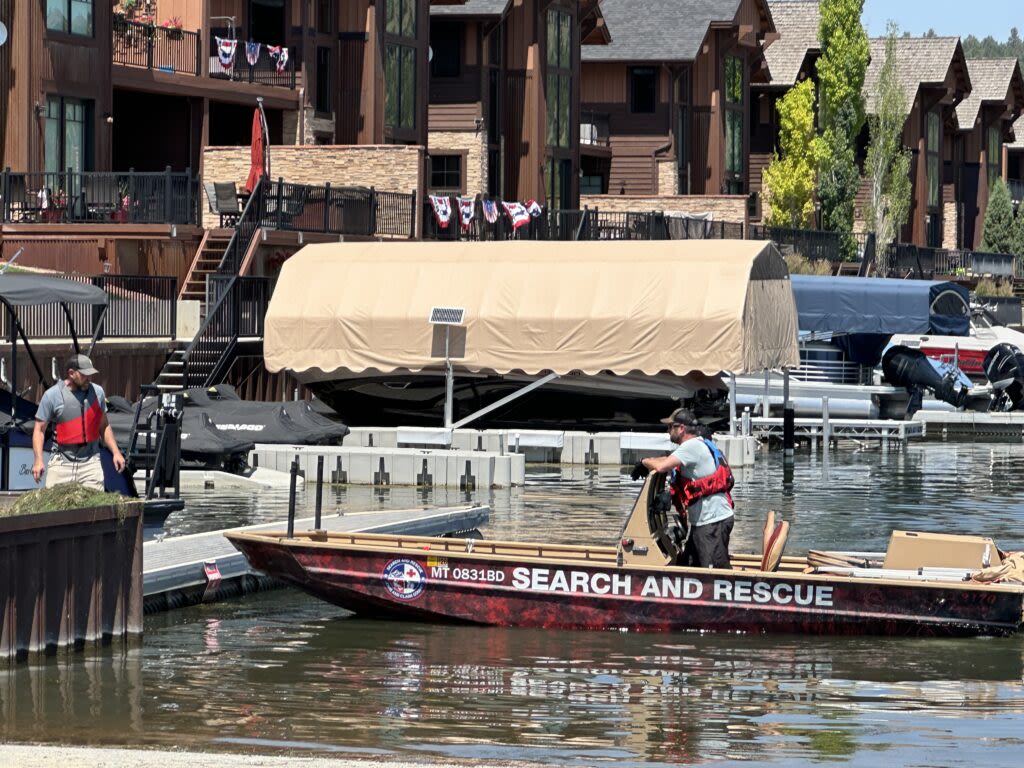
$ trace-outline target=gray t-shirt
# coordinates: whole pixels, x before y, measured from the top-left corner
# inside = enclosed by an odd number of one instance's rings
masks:
[[[90,394],[88,390],[80,390],[76,388],[68,388],[64,382],[60,381],[46,391],[40,400],[35,419],[47,423],[55,423],[59,421],[64,412],[66,405],[66,393],[70,394],[76,402],[77,408],[82,410],[74,411],[73,415],[78,418],[84,409],[88,409],[89,405],[86,401]],[[67,449],[61,446],[61,453],[67,460],[78,461],[87,459],[98,453],[100,440],[75,449]],[[103,389],[98,384],[91,384],[92,395],[98,403],[102,412],[107,413],[107,405]]]
[[[709,448],[702,439],[692,438],[683,442],[672,454],[682,463],[676,471],[682,471],[684,477],[691,479],[699,479],[713,474],[716,469],[715,460]],[[688,509],[689,522],[693,526],[701,526],[727,519],[735,514],[724,494],[714,494],[693,502]]]

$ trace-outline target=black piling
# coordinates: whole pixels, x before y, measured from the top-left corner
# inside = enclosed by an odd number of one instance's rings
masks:
[[[322,501],[323,497],[323,484],[324,462],[324,455],[319,455],[317,463],[316,496],[314,530],[321,530]]]
[[[290,478],[289,500],[287,530],[287,538],[294,538],[294,526],[296,510],[297,480],[299,472],[299,458],[297,454],[291,465]]]
[[[794,456],[795,440],[795,412],[792,402],[786,401],[783,416],[783,438],[784,458],[790,459]]]

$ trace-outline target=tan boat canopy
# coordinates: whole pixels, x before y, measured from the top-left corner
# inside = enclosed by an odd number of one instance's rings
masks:
[[[264,352],[269,371],[418,371],[444,364],[444,329],[428,323],[433,307],[464,308],[464,326],[450,330],[451,359],[458,369],[476,372],[660,374],[751,372],[798,364],[796,308],[785,262],[771,243],[755,241],[702,241],[347,243],[309,245],[284,264],[266,315]]]

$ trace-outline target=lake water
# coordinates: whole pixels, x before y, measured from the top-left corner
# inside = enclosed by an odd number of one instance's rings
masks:
[[[935,640],[512,630],[363,620],[289,589],[145,618],[144,644],[0,671],[0,738],[7,740],[345,754],[414,758],[468,758],[580,765],[678,764],[686,762],[879,765],[997,765],[1017,763],[1024,743],[1024,638]],[[884,454],[877,449],[799,456],[788,471],[777,453],[761,457],[755,472],[738,473],[735,550],[756,550],[766,509],[779,510],[793,525],[788,552],[817,548],[884,550],[892,528],[992,535],[1003,549],[1024,549],[1024,447],[1019,444],[924,444]],[[485,490],[469,495],[441,490],[340,488],[328,491],[324,508],[357,511],[479,502],[494,508],[486,537],[580,543],[610,543],[640,487],[617,469],[529,467],[526,488]],[[283,518],[287,492],[195,494],[168,522],[169,536]]]

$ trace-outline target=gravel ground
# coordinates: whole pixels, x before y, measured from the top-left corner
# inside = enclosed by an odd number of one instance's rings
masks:
[[[485,763],[467,762],[423,762],[381,759],[377,756],[365,759],[355,759],[348,757],[300,757],[135,749],[18,745],[0,745],[0,765],[15,768],[138,768],[256,768],[371,768],[466,768]],[[510,768],[520,764],[487,762],[487,768]]]

